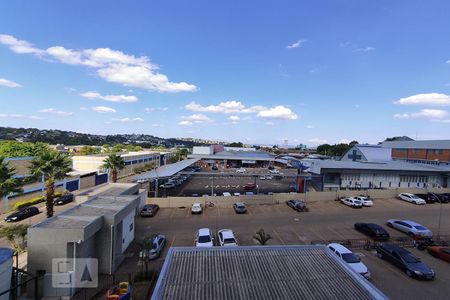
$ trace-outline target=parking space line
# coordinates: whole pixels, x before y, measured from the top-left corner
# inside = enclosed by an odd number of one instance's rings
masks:
[[[285,243],[279,234],[274,228],[273,230],[277,237],[282,243],[283,245],[287,245]]]
[[[308,228],[308,229],[321,240],[326,240],[324,237],[311,227]],[[313,240],[312,238],[311,240]]]
[[[175,240],[176,237],[175,234],[171,241],[169,248],[171,248]]]
[[[304,236],[303,238],[292,228],[291,227],[291,231],[296,235],[299,240],[299,241],[304,242],[306,241],[306,239]]]
[[[338,231],[330,227],[328,227],[329,228],[327,229],[331,231],[342,239],[345,239],[345,236],[343,235]]]
[[[215,206],[217,207],[217,213],[220,218],[221,214],[219,206]]]
[[[169,217],[171,219],[172,219],[175,209],[173,208],[171,209],[171,213]]]

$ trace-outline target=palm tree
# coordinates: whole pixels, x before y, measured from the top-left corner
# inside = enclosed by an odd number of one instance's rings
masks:
[[[0,238],[5,238],[11,243],[11,247],[16,251],[21,251],[23,246],[25,242],[25,237],[27,234],[27,230],[29,226],[30,225],[24,224],[15,224],[17,225],[4,226],[0,226]],[[19,238],[21,239],[21,243],[18,243],[17,240]]]
[[[110,155],[104,160],[104,164],[102,168],[109,169],[112,175],[112,181],[113,183],[117,182],[118,172],[123,169],[125,168],[125,162],[123,158],[119,155],[118,155],[114,153]]]
[[[262,245],[266,245],[269,240],[272,239],[271,235],[266,233],[265,233],[264,229],[260,229],[260,230],[256,232],[256,234],[253,238],[259,242],[261,246]]]
[[[61,152],[53,151],[49,151],[43,153],[36,157],[31,161],[30,171],[32,175],[37,177],[42,175],[45,182],[46,192],[46,202],[47,218],[53,217],[54,212],[53,208],[53,204],[55,189],[55,182],[65,178],[67,173],[72,170],[72,163],[69,157]]]
[[[3,157],[0,157],[0,199],[12,193],[22,193],[21,181],[18,179],[13,177],[15,174],[15,170],[13,167],[9,167],[9,163],[5,161]]]

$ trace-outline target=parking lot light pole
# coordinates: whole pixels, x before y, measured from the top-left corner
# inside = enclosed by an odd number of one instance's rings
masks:
[[[209,179],[211,179],[211,196],[215,195],[214,194],[214,176],[213,176]]]
[[[439,215],[438,226],[438,231],[437,236],[439,240],[440,238],[440,233],[441,225],[442,209],[442,201],[443,200],[439,199],[440,205]]]

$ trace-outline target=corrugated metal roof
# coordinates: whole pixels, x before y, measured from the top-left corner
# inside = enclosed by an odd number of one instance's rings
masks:
[[[443,166],[435,165],[412,163],[402,161],[374,162],[369,162],[334,160],[325,160],[305,159],[304,161],[308,162],[311,166],[314,173],[320,173],[320,169],[341,169],[364,170],[381,170],[396,171],[400,172],[405,171],[430,172],[449,172],[449,166]]]
[[[384,148],[378,145],[354,145],[342,156],[341,160],[353,160],[353,153],[360,154],[362,155],[361,159],[357,159],[355,160],[362,161],[374,162],[381,161],[392,161],[391,154],[391,150],[387,148]]]
[[[275,156],[268,153],[262,152],[255,152],[235,151],[237,152],[229,151],[224,151],[209,155],[205,154],[191,154],[187,156],[190,158],[208,159],[215,160],[246,160],[267,161],[274,161]]]
[[[247,246],[242,247],[182,248],[171,248],[167,256],[152,297],[153,300],[166,299],[212,299],[216,300],[227,299],[373,299],[388,299],[382,293],[361,276],[353,271],[334,255],[324,246]]]
[[[148,179],[159,178],[170,177],[184,169],[190,166],[199,160],[198,158],[194,158],[192,159],[188,159],[180,161],[175,163],[162,166],[156,169],[139,175],[134,177],[134,180]]]
[[[421,141],[401,141],[383,142],[382,141],[381,146],[386,148],[407,149],[450,149],[450,140],[423,140]]]

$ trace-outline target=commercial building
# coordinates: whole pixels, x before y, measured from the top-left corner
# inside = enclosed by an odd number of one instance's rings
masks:
[[[239,246],[241,247],[183,248],[171,248],[167,255],[151,300],[174,299],[213,299],[217,300],[230,299],[387,299],[387,297],[359,274],[352,270],[325,246]]]
[[[13,263],[13,253],[12,249],[8,248],[0,248],[0,293],[4,292],[11,288],[12,269]],[[10,299],[10,295],[11,294],[7,293],[1,296],[0,295],[0,300],[8,300]]]
[[[32,274],[44,274],[44,278],[40,283],[39,291],[43,293],[38,297],[65,296],[72,296],[76,290],[72,284],[82,275],[76,272],[75,262],[85,258],[98,259],[98,273],[103,274],[112,274],[124,259],[124,252],[134,239],[134,220],[139,208],[145,204],[146,196],[145,190],[140,190],[138,184],[111,184],[78,195],[76,201],[86,201],[60,214],[48,219],[29,228],[27,241],[28,255],[27,269]],[[69,262],[65,268],[70,278],[67,288],[56,288],[52,283],[56,276],[61,276],[52,266],[52,259],[61,259]],[[28,293],[33,293],[31,287]]]
[[[450,163],[450,140],[422,140],[418,141],[400,141],[382,142],[380,146],[391,149],[391,154],[393,159],[406,160],[406,161],[419,163],[446,164]]]
[[[221,145],[212,145],[214,146],[196,147],[193,148],[193,153],[187,156],[190,158],[201,159],[200,165],[209,166],[217,166],[218,168],[258,167],[267,167],[275,161],[275,156],[269,152],[257,151],[253,148],[224,147]]]
[[[126,176],[132,174],[136,168],[140,168],[146,166],[158,167],[167,164],[173,154],[169,152],[141,151],[136,151],[134,152],[123,153],[119,155],[125,160],[125,168],[119,172],[119,176]],[[74,170],[81,171],[88,171],[105,172],[109,171],[104,168],[103,169],[104,161],[108,156],[107,154],[95,154],[97,155],[75,156],[72,157],[73,165]]]
[[[405,161],[392,159],[391,154],[391,149],[378,145],[355,145],[346,152],[340,160],[330,160],[306,159],[301,161],[308,165],[311,173],[315,175],[321,175],[315,178],[316,189],[321,190],[325,190],[369,188],[412,188],[445,187],[449,186],[450,166],[446,165],[424,164],[413,163]]]

